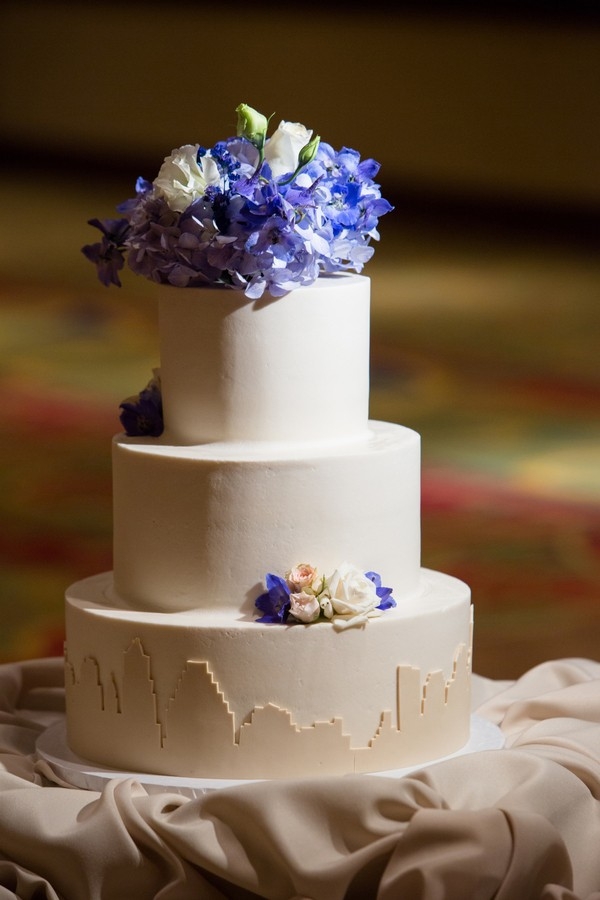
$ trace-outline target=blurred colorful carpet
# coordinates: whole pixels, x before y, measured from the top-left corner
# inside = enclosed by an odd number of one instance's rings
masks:
[[[501,251],[490,257],[476,242],[414,245],[411,231],[395,234],[369,271],[373,281],[372,416],[413,426],[423,437],[423,562],[462,578],[472,586],[476,612],[475,670],[494,677],[513,677],[546,658],[573,655],[600,658],[600,265],[580,255]],[[109,292],[95,284],[92,271],[66,278],[64,259],[58,277],[47,279],[18,265],[18,257],[0,267],[0,316],[2,412],[0,416],[0,661],[62,653],[64,588],[75,580],[111,567],[110,438],[118,429],[117,402],[142,387],[158,360],[154,308],[144,287]]]

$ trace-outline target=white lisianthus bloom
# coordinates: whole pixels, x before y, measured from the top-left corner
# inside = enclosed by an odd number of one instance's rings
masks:
[[[306,623],[314,622],[319,616],[321,611],[319,600],[313,593],[299,592],[290,594],[290,614],[300,621]]]
[[[274,180],[284,175],[295,172],[298,166],[299,152],[310,142],[312,135],[312,130],[307,130],[302,124],[282,121],[275,132],[265,144],[264,157],[269,164]]]
[[[182,212],[193,202],[202,197],[209,185],[218,185],[220,181],[220,174],[216,162],[208,155],[203,156],[198,163],[197,155],[200,144],[185,145],[173,151],[164,161],[154,182],[154,186],[159,195],[163,196],[172,210]]]
[[[359,619],[362,623],[367,617],[380,615],[376,608],[379,603],[375,584],[358,568],[348,563],[343,563],[333,574],[327,582],[328,590],[334,615],[343,617],[350,620]]]

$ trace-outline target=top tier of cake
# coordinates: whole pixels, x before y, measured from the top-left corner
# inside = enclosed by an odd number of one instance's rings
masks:
[[[189,291],[176,288],[163,288],[159,304],[161,375],[166,441],[177,446],[232,441],[324,441],[365,436],[367,428],[369,395],[369,278],[357,275],[322,276],[310,288],[300,288],[276,300],[271,297],[252,303],[227,287]]]

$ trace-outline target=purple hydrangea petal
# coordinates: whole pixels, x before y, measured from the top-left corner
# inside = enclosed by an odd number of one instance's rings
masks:
[[[382,610],[387,610],[396,607],[396,602],[392,595],[393,588],[387,587],[383,587],[381,581],[381,577],[378,573],[371,571],[365,573],[365,577],[372,581],[376,588],[376,593],[380,601],[379,605],[375,608]]]
[[[285,579],[269,572],[266,577],[266,581],[267,591],[260,595],[255,602],[256,607],[264,614],[256,621],[271,624],[284,624],[289,614],[290,606],[290,590]]]
[[[157,437],[161,435],[164,429],[162,402],[162,396],[158,387],[145,388],[135,400],[124,401],[120,406],[120,420],[125,432],[129,436],[146,436]]]
[[[130,226],[127,218],[99,220],[95,218],[88,221],[90,225],[99,229],[102,234],[101,241],[95,244],[86,245],[82,248],[82,252],[90,261],[96,265],[99,279],[106,287],[114,284],[120,288],[121,284],[118,273],[123,267],[127,241],[130,233]]]

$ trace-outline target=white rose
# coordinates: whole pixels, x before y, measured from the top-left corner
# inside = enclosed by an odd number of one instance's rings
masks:
[[[347,563],[343,563],[328,580],[328,589],[334,614],[347,617],[359,616],[363,618],[373,613],[379,602],[375,585],[360,569]]]
[[[185,145],[173,151],[170,156],[166,157],[154,182],[154,186],[160,195],[164,197],[172,210],[182,212],[193,202],[202,197],[209,185],[217,185],[221,182],[219,170],[215,162],[211,157],[206,155],[198,162],[197,155],[200,144]]]
[[[277,179],[284,174],[294,173],[298,165],[298,157],[301,150],[311,140],[312,132],[299,123],[294,123],[282,121],[272,136],[265,144],[264,158],[269,164],[273,178]]]
[[[313,594],[309,594],[302,591],[290,594],[290,613],[298,620],[305,623],[310,623],[315,621],[319,617],[321,609],[318,598]]]

